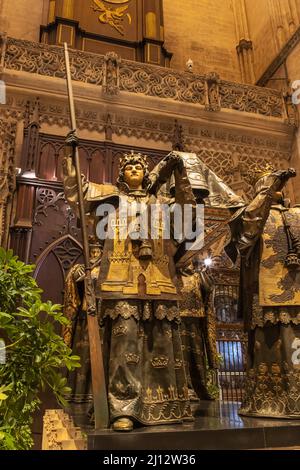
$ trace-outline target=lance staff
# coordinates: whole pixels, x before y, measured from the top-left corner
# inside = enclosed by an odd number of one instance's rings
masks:
[[[84,287],[87,310],[87,315],[88,331],[90,350],[90,357],[92,377],[93,400],[94,404],[95,429],[107,428],[109,423],[109,415],[102,352],[97,315],[96,301],[93,283],[91,273],[88,236],[87,229],[80,167],[79,154],[77,146],[73,146],[73,161],[75,165],[78,194],[78,202],[81,225],[81,230],[83,242],[83,249],[85,268],[85,274]],[[68,47],[66,43],[64,43],[65,60],[70,114],[72,130],[77,131],[74,100],[69,58]]]

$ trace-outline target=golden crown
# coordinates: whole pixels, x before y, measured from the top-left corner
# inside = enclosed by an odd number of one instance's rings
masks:
[[[89,235],[88,237],[89,245],[90,249],[92,247],[99,247],[100,249],[100,241],[98,237],[93,235]]]
[[[164,356],[157,356],[153,358],[152,358],[151,362],[153,367],[156,368],[163,368],[167,366],[169,361],[168,357]]]
[[[252,184],[255,184],[259,179],[263,177],[271,174],[275,172],[276,171],[272,164],[268,163],[267,164],[258,166],[255,166],[254,169],[250,170],[248,173],[249,179]]]
[[[120,168],[124,168],[125,166],[133,161],[141,163],[143,166],[143,167],[147,168],[148,167],[147,156],[140,153],[135,153],[132,149],[131,153],[127,153],[123,154],[120,158]]]
[[[175,365],[174,363],[175,369],[181,368],[183,365],[183,361],[180,359],[176,358],[175,361]]]
[[[134,353],[126,353],[125,355],[126,361],[127,363],[132,364],[138,364],[140,360],[140,356]]]

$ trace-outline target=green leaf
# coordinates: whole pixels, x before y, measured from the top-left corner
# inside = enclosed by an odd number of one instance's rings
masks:
[[[70,324],[63,315],[62,306],[41,300],[41,291],[32,276],[34,266],[25,264],[16,257],[11,250],[7,252],[0,247],[0,326],[7,345],[7,363],[0,366],[1,381],[0,392],[0,450],[7,449],[30,449],[33,444],[31,431],[30,427],[33,419],[33,415],[40,405],[39,395],[45,386],[49,387],[59,404],[66,404],[63,395],[69,392],[66,379],[62,374],[63,367],[73,370],[80,365],[78,356],[72,356],[72,351],[65,344],[63,340],[55,331],[56,327],[65,324]]]
[[[12,318],[12,315],[8,313],[2,312],[0,310],[0,320],[2,317],[10,319]]]

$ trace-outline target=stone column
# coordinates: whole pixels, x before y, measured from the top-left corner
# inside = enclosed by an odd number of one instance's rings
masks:
[[[74,15],[74,0],[64,0],[63,3],[63,12],[62,10],[63,16],[64,18],[73,19]]]
[[[49,23],[51,23],[55,21],[56,11],[56,0],[50,0],[49,5],[48,22]]]
[[[272,24],[273,31],[276,44],[277,52],[279,52],[296,29],[299,25],[300,20],[299,15],[297,8],[297,4],[295,0],[269,0],[268,4],[269,8],[269,12]]]
[[[249,36],[248,20],[247,15],[245,0],[234,0],[232,3],[233,7],[235,22],[236,30],[237,44],[236,48],[238,56],[242,79],[243,83],[255,83],[255,78],[253,64],[253,51],[252,42]]]

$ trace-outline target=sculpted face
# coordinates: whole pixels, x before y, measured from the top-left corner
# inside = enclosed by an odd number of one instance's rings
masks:
[[[124,180],[127,184],[130,189],[142,189],[142,184],[144,177],[144,171],[143,166],[139,163],[130,163],[125,167],[124,174]]]
[[[100,257],[101,255],[101,249],[98,247],[91,247],[90,250],[90,259],[93,260],[94,260]]]

